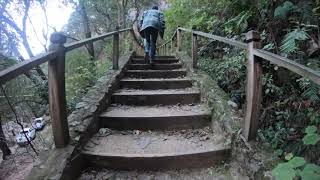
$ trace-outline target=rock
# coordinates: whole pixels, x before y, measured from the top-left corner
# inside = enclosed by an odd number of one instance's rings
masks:
[[[73,121],[69,123],[69,126],[74,127],[80,124],[80,122],[78,121]]]
[[[107,136],[112,134],[112,131],[110,129],[106,128],[101,128],[99,131],[99,135],[103,136]]]
[[[133,134],[138,135],[142,134],[141,133],[141,131],[137,130],[135,130],[134,129]]]
[[[234,102],[230,100],[227,102],[228,105],[234,108],[238,108],[238,105]]]
[[[91,123],[93,118],[88,118],[84,119],[82,123],[84,126],[88,127],[90,123]]]
[[[87,104],[86,102],[81,102],[76,105],[76,109],[79,109],[84,107],[88,105]]]
[[[79,141],[80,140],[80,136],[76,136],[74,139],[75,141]]]
[[[82,125],[80,125],[76,127],[75,130],[77,132],[82,133],[86,131],[86,127]]]
[[[95,105],[94,105],[90,107],[90,112],[92,113],[96,112],[96,111],[98,107]]]

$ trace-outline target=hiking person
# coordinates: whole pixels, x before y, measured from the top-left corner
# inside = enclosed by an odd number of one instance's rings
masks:
[[[141,35],[144,39],[145,59],[147,62],[149,58],[151,64],[153,64],[155,59],[156,49],[156,43],[158,36],[159,33],[161,38],[163,38],[165,28],[165,24],[164,15],[159,9],[158,11],[158,6],[153,6],[152,9],[144,11],[144,12],[141,18],[140,25],[140,33]]]

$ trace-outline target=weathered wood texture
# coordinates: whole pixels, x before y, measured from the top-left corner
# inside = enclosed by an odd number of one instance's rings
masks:
[[[178,30],[188,32],[195,34],[199,36],[205,37],[216,40],[222,42],[223,42],[230,45],[235,46],[239,48],[245,49],[247,48],[247,44],[242,42],[230,39],[223,37],[218,36],[207,33],[202,32],[198,31],[194,31],[189,29],[182,28],[178,28]]]
[[[119,68],[119,63],[118,65],[119,57],[119,33],[115,33],[113,36],[113,52],[112,56],[113,68],[114,70],[118,70]],[[116,29],[118,30],[119,28],[117,27]]]
[[[191,46],[192,50],[192,54],[193,68],[197,68],[197,61],[198,63],[197,59],[197,55],[198,43],[198,38],[196,34],[192,34],[192,48]]]
[[[249,42],[247,52],[247,76],[246,99],[246,107],[245,120],[243,130],[243,134],[247,140],[251,140],[255,138],[257,131],[259,123],[259,119],[261,103],[262,95],[262,67],[258,58],[254,56],[253,49],[256,48],[261,48],[260,36],[258,32],[254,31],[251,31],[246,34],[246,40]]]
[[[49,100],[50,114],[52,122],[52,127],[56,148],[63,148],[68,144],[69,140],[69,132],[67,119],[66,106],[65,78],[65,47],[62,45],[66,42],[66,37],[61,34],[56,33],[51,36],[51,43],[50,50],[57,52],[57,57],[53,60],[48,62],[48,74],[49,96]],[[56,36],[56,38],[52,37]]]
[[[293,61],[287,58],[271,53],[261,49],[253,49],[253,54],[266,60],[271,62],[272,63],[277,65],[278,66],[283,67],[304,77],[309,79],[315,83],[319,85],[320,85],[320,73],[315,71],[310,68]]]
[[[181,31],[178,27],[177,32],[177,51],[179,52],[181,49]]]
[[[117,31],[110,32],[102,35],[86,39],[79,41],[74,42],[69,44],[65,46],[67,52],[68,51],[69,51],[83,46],[92,42],[99,41],[97,40],[102,40],[108,37],[110,37],[115,34],[125,32],[130,30],[133,28],[126,28],[128,29],[124,29]]]
[[[11,80],[24,73],[25,73],[30,70],[41,64],[54,59],[56,58],[57,54],[56,52],[51,51],[46,53],[41,54],[36,57],[29,59],[31,60],[24,61],[20,63],[10,67],[0,72],[0,84],[5,84],[6,82]]]

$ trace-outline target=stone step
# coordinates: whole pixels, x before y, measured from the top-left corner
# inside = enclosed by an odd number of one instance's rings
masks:
[[[127,77],[134,78],[177,78],[186,76],[186,74],[187,74],[185,69],[178,69],[176,70],[128,70],[125,72],[125,76]]]
[[[189,105],[181,106],[125,106],[113,105],[113,107],[108,108],[108,110],[100,115],[100,127],[103,127],[121,130],[149,130],[172,129],[178,129],[199,128],[203,127],[208,126],[211,119],[211,113],[208,107],[203,105],[198,104],[190,106]]]
[[[179,59],[173,58],[156,58],[154,62],[156,64],[165,64],[178,63],[179,61]],[[148,63],[143,59],[145,58],[132,58],[131,63],[134,64],[144,64]]]
[[[120,82],[120,86],[121,88],[134,89],[146,89],[150,90],[163,89],[176,89],[187,88],[192,87],[192,82],[190,79],[182,78],[176,78],[162,79],[158,78],[154,79],[143,79],[129,78],[125,78],[127,79],[122,79]]]
[[[90,167],[95,167],[122,170],[152,170],[173,169],[210,167],[216,163],[228,160],[231,152],[230,147],[227,143],[227,141],[223,135],[218,133],[214,134],[208,127],[203,129],[197,129],[176,131],[121,131],[109,130],[99,131],[105,133],[98,133],[87,142],[82,151],[82,154],[86,163]]]
[[[174,63],[170,64],[157,64],[153,65],[147,64],[129,64],[128,68],[132,70],[169,70],[178,69],[182,68],[182,64],[178,63]]]
[[[200,99],[200,91],[196,89],[190,89],[192,88],[188,89],[181,89],[159,90],[144,90],[126,89],[122,89],[115,93],[114,93],[112,97],[113,103],[117,104],[128,105],[142,105],[146,106],[153,105],[165,105],[186,104],[190,104],[199,103]]]

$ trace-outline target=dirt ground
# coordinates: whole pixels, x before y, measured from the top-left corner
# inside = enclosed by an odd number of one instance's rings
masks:
[[[241,174],[238,169],[239,165],[234,163],[228,164],[230,163],[224,163],[219,165],[208,168],[194,169],[175,170],[167,171],[143,172],[131,171],[116,171],[105,169],[88,169],[84,171],[79,180],[94,180],[92,179],[99,180],[214,180],[250,180],[247,176]]]
[[[18,146],[15,142],[15,136],[12,135],[12,133],[8,132],[9,128],[4,125],[4,131],[7,136],[6,138],[9,146],[11,150],[12,154],[7,160],[2,160],[2,153],[0,150],[0,180],[22,180],[26,178],[35,164],[39,163],[39,158],[30,146],[22,147]],[[47,124],[42,131],[36,131],[36,138],[32,142],[32,143],[36,149],[38,154],[43,153],[53,148],[53,141],[51,125]],[[14,127],[16,134],[19,132],[20,127]]]

